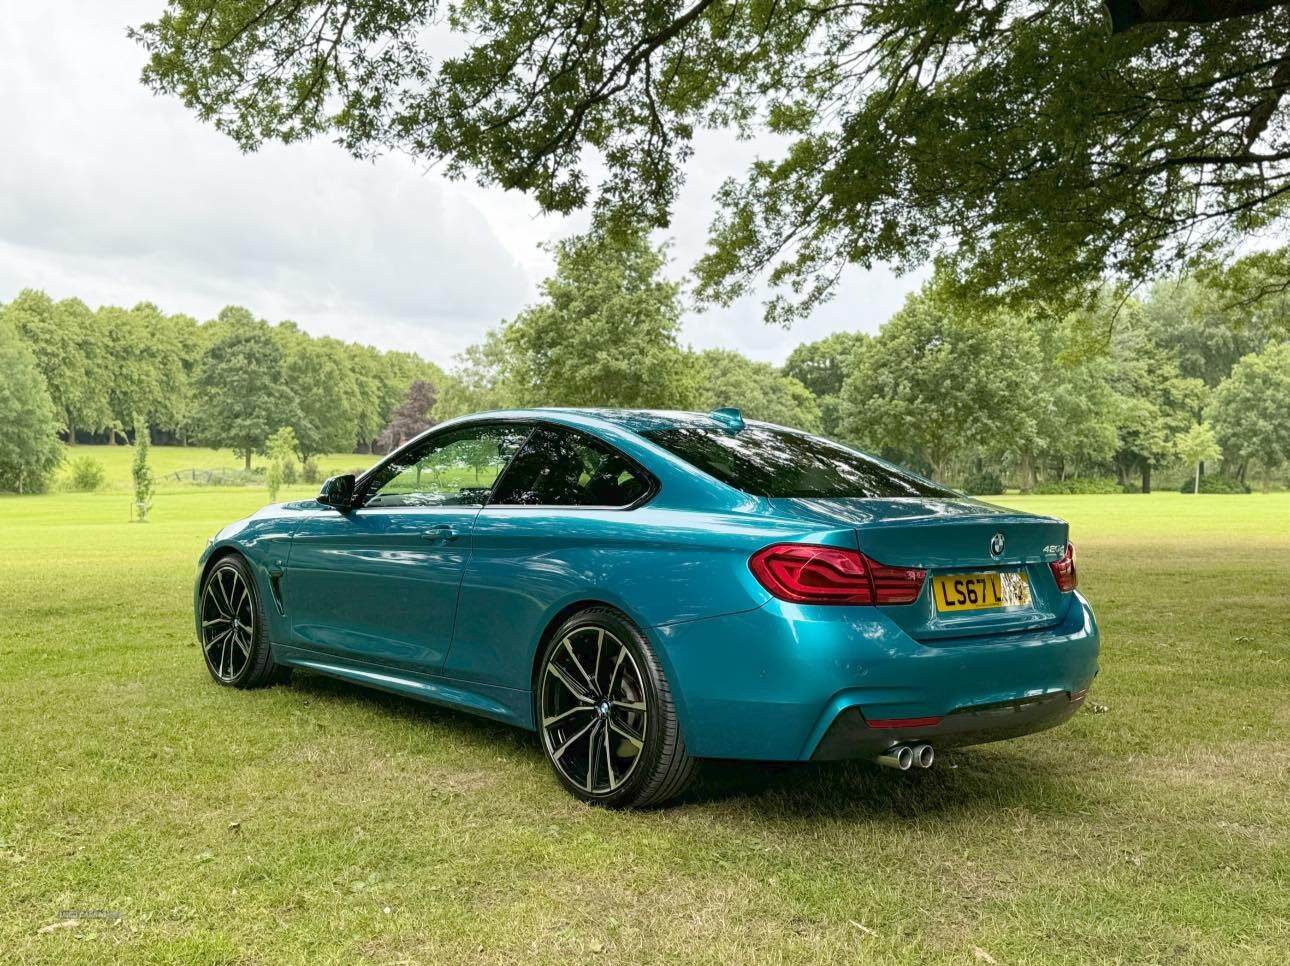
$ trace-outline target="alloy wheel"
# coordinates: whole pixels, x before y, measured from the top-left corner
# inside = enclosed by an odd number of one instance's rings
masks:
[[[201,624],[202,642],[206,660],[213,673],[224,683],[231,683],[243,672],[250,658],[254,641],[255,608],[251,593],[241,573],[234,566],[220,566],[213,571],[206,584],[201,600]]]
[[[550,651],[542,674],[540,707],[542,733],[548,755],[564,778],[591,795],[607,795],[622,787],[636,770],[648,734],[649,720],[643,680],[637,661],[626,645],[604,628],[588,625],[570,632]]]

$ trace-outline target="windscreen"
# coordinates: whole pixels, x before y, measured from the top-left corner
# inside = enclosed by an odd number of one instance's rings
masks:
[[[901,471],[835,443],[798,432],[760,424],[748,424],[737,432],[695,421],[641,432],[643,436],[717,479],[750,494],[772,498],[884,498],[917,496],[954,498],[959,494]]]

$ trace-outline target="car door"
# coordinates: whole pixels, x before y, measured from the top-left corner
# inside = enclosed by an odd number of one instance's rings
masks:
[[[504,474],[475,523],[473,551],[462,583],[457,628],[443,674],[460,680],[509,689],[528,689],[534,636],[553,603],[597,584],[609,562],[631,552],[633,546],[649,537],[637,527],[629,510],[649,500],[656,485],[644,469],[605,442],[567,427],[538,425]]]
[[[359,487],[356,508],[345,512],[323,508],[304,521],[294,537],[285,580],[285,597],[293,645],[347,659],[423,673],[439,671],[451,641],[463,566],[470,553],[473,522],[500,475],[531,429],[517,423],[492,423],[450,429],[409,445],[379,466]]]

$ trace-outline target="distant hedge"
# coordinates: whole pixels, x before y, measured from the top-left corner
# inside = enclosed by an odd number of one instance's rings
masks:
[[[962,487],[963,492],[975,496],[998,495],[1003,494],[1005,489],[1003,481],[998,474],[988,471],[982,471],[974,474],[966,479]]]
[[[1200,478],[1199,492],[1203,494],[1242,494],[1251,492],[1251,488],[1233,477],[1218,475],[1207,475]],[[1194,492],[1194,479],[1188,477],[1179,488],[1179,492],[1189,494]]]
[[[1037,494],[1057,495],[1078,494],[1112,494],[1125,492],[1125,487],[1111,477],[1073,477],[1065,480],[1046,481],[1038,484],[1032,491]]]

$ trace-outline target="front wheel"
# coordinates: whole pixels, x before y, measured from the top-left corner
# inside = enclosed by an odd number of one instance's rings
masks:
[[[537,723],[544,750],[560,782],[580,800],[610,807],[637,807],[658,804],[681,793],[692,778],[695,763],[687,754],[668,685],[657,657],[642,633],[619,613],[607,608],[590,608],[571,617],[554,633],[541,658],[536,690]]]
[[[285,677],[286,670],[273,661],[267,635],[263,610],[249,565],[241,556],[230,555],[222,558],[211,568],[204,581],[199,604],[202,649],[207,669],[214,680],[223,685],[246,689],[265,686]]]

